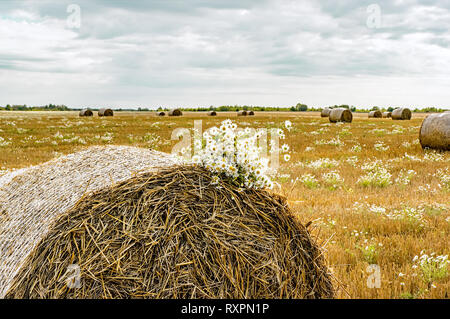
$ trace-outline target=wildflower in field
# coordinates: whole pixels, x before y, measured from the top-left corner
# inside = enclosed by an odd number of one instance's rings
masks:
[[[411,147],[411,143],[407,142],[403,142],[401,145],[406,148],[410,148]]]
[[[342,185],[344,181],[342,177],[340,176],[338,172],[334,171],[330,172],[329,172],[322,175],[322,178],[327,186],[332,190],[334,190],[338,188]]]
[[[396,184],[403,186],[410,184],[411,180],[417,173],[413,170],[408,170],[402,169],[399,174],[395,181]]]
[[[341,138],[337,137],[336,137],[329,140],[319,140],[315,141],[315,144],[318,145],[328,145],[339,146],[343,146],[344,144],[344,142],[339,139]]]
[[[357,144],[355,145],[351,148],[351,152],[361,152],[362,150],[362,149],[361,145]]]
[[[438,169],[435,174],[435,175],[440,181],[440,187],[444,189],[445,190],[450,191],[450,176],[449,169],[447,168],[445,169]]]
[[[284,161],[288,162],[290,159],[290,155],[288,154],[284,154]]]
[[[319,182],[314,175],[309,174],[305,174],[300,177],[300,181],[307,187],[311,189],[317,188],[319,186]]]
[[[0,147],[4,147],[10,145],[11,143],[12,142],[8,141],[4,138],[0,136]]]
[[[420,274],[425,282],[430,284],[434,282],[448,277],[448,263],[449,265],[448,255],[436,255],[434,252],[429,255],[424,253],[424,251],[421,251],[420,256],[416,255],[413,259],[413,269],[416,269],[420,271]]]
[[[377,160],[376,161],[369,163],[364,164],[361,168],[367,172],[366,174],[362,176],[358,179],[357,183],[365,187],[371,186],[378,187],[384,187],[388,186],[392,184],[391,178],[392,174],[388,172],[387,168],[383,165],[381,161]]]
[[[376,142],[378,143],[374,144],[374,148],[378,151],[387,151],[389,148],[390,147],[386,145],[382,142]]]
[[[335,160],[327,158],[322,158],[307,164],[307,167],[315,169],[326,168],[333,168],[339,165],[339,162]]]
[[[314,151],[315,148],[313,147],[306,147],[305,150],[305,152],[309,152]]]
[[[444,161],[444,155],[441,153],[436,152],[432,151],[427,151],[424,156],[424,160],[432,161],[436,162],[440,162]]]
[[[358,157],[356,156],[350,156],[352,157],[348,157],[346,160],[346,162],[350,164],[350,165],[355,167],[358,161]]]

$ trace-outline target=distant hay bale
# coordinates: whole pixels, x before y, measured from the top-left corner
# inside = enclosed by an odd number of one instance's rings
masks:
[[[41,181],[38,187],[32,188],[27,176],[14,180],[17,186],[26,185],[19,190],[13,190],[12,186],[7,187],[8,196],[15,203],[6,203],[6,214],[18,222],[23,220],[29,229],[8,234],[9,228],[14,224],[7,220],[7,225],[0,224],[0,229],[12,238],[17,238],[17,243],[9,243],[13,246],[0,251],[0,265],[4,264],[4,252],[16,254],[9,268],[0,268],[0,297],[13,298],[190,298],[334,298],[334,288],[321,250],[289,208],[284,198],[261,190],[247,190],[243,192],[236,185],[222,180],[222,187],[213,186],[213,175],[201,167],[174,165],[171,159],[165,167],[142,172],[111,186],[107,183],[96,191],[82,197],[78,182],[80,178],[73,171],[51,171],[55,163],[44,170],[38,169],[33,176]],[[113,161],[104,157],[89,170],[79,170],[84,177],[95,175],[94,184],[103,183],[110,177],[104,171],[106,166],[110,173],[120,175],[122,168],[108,167]],[[78,264],[80,272],[80,286],[77,290],[69,286],[68,269]],[[56,185],[63,185],[63,195],[70,197],[70,205],[66,204],[66,199],[55,198],[60,190]],[[80,155],[66,164],[57,160],[58,165],[78,164]],[[42,190],[44,199],[24,191],[24,187],[33,194]],[[98,177],[96,166],[103,170]],[[24,206],[19,200],[27,197]],[[27,250],[21,249],[28,240]],[[26,208],[28,214],[22,213],[21,208]],[[77,194],[71,197],[70,188]],[[53,195],[50,199],[47,195],[47,190]],[[50,206],[53,214],[46,212]],[[42,234],[38,228],[46,228]]]
[[[172,166],[179,163],[176,159],[167,154],[146,149],[124,146],[95,146],[74,154],[60,157],[49,162],[10,173],[0,179],[0,300],[4,297],[18,272],[24,265],[26,259],[37,245],[47,234],[52,223],[62,214],[70,209],[84,196],[115,183],[131,178],[134,174],[143,171],[155,171],[163,167]]]
[[[432,114],[428,116],[423,120],[419,133],[419,138],[422,148],[429,148],[441,150],[450,150],[450,112],[445,112],[440,114]]]
[[[383,118],[390,118],[392,113],[390,112],[383,112],[382,115]]]
[[[174,110],[170,110],[168,114],[170,116],[182,116],[183,113],[182,112],[180,109],[172,109]]]
[[[393,109],[391,116],[392,119],[395,120],[410,120],[412,116],[410,109],[406,108],[398,108],[394,110]]]
[[[333,123],[340,122],[348,122],[348,123],[352,122],[352,118],[353,118],[352,112],[348,109],[344,108],[334,108],[333,110],[332,108],[329,114],[329,121]]]
[[[247,115],[250,116],[254,116],[255,115],[254,111],[250,110],[251,111],[248,111]]]
[[[369,112],[368,117],[371,118],[382,118],[382,115],[381,111],[377,110],[376,110]]]
[[[79,112],[79,116],[82,117],[86,117],[93,116],[93,112],[89,109],[83,109]]]
[[[240,116],[247,116],[247,114],[248,116],[247,111],[243,110],[241,111],[237,111],[237,115]]]
[[[157,116],[165,116],[165,112],[163,111],[159,111],[161,112],[157,112]]]
[[[103,116],[113,116],[114,114],[113,110],[112,109],[104,108],[103,108],[98,110],[98,116],[102,117]]]
[[[209,116],[216,116],[217,115],[216,111],[210,111],[206,114]]]
[[[329,115],[331,111],[331,109],[329,108],[324,108],[321,112],[321,117],[329,117]]]

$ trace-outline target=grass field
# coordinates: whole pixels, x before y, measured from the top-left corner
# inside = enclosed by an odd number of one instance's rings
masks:
[[[422,150],[418,141],[419,128],[425,114],[413,114],[412,121],[394,121],[390,119],[368,119],[366,114],[355,114],[352,124],[331,124],[317,113],[259,113],[253,117],[236,117],[235,113],[221,113],[216,118],[197,113],[188,113],[181,117],[157,117],[152,113],[117,113],[112,118],[79,118],[77,112],[0,112],[0,175],[10,170],[40,163],[61,155],[76,151],[90,145],[115,144],[132,145],[170,152],[177,141],[170,139],[174,128],[192,128],[195,119],[203,119],[203,129],[216,125],[225,118],[236,120],[240,127],[281,127],[286,119],[293,123],[293,129],[287,133],[286,142],[291,148],[291,160],[282,163],[276,180],[279,185],[273,190],[285,195],[298,217],[304,224],[311,222],[309,229],[323,246],[328,263],[336,278],[339,298],[447,298],[450,288],[448,264],[441,256],[449,254],[450,224],[450,154]],[[380,281],[374,280],[379,269]]]

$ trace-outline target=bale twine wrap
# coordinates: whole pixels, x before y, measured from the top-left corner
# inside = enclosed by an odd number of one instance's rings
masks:
[[[390,112],[383,112],[382,115],[383,118],[390,118],[392,113]]]
[[[98,116],[102,117],[103,116],[113,116],[114,114],[113,110],[111,109],[105,108],[101,108],[103,109],[99,109],[98,114]]]
[[[348,122],[348,123],[352,122],[352,112],[349,110],[345,108],[334,108],[336,109],[332,109],[329,114],[329,121],[333,123],[340,122]]]
[[[175,159],[167,154],[145,149],[123,146],[113,146],[103,147],[96,146],[80,152],[62,157],[40,165],[19,170],[0,177],[0,298],[3,298],[11,286],[14,278],[24,265],[26,259],[48,232],[52,223],[60,216],[71,208],[87,194],[105,187],[111,184],[128,179],[136,172],[143,170],[153,170],[178,163]]]
[[[412,112],[407,108],[398,108],[394,110],[393,109],[391,116],[392,119],[395,120],[410,120],[412,116]]]
[[[247,116],[247,111],[243,110],[241,111],[237,111],[237,115],[240,116]]]
[[[419,138],[422,148],[429,148],[441,150],[450,150],[450,112],[445,112],[440,114],[432,114],[426,117],[423,121],[420,129]]]
[[[321,117],[329,117],[329,115],[331,111],[331,109],[329,108],[324,108],[321,112]]]
[[[252,110],[248,112],[247,115],[250,116],[254,116],[255,115],[254,110],[253,112]]]
[[[381,111],[377,110],[376,110],[369,112],[368,115],[369,118],[382,118],[382,114]]]
[[[159,112],[157,112],[157,116],[165,116],[165,112],[161,111]]]
[[[206,114],[209,116],[216,116],[217,115],[216,111],[210,111]]]
[[[6,288],[6,298],[330,298],[334,296],[332,280],[324,261],[322,253],[306,229],[293,215],[282,197],[259,190],[243,190],[223,180],[219,188],[213,184],[212,174],[200,167],[176,165],[156,172],[144,172],[110,187],[105,187],[78,201],[76,205],[52,221],[52,226],[32,252],[28,254],[25,264]],[[74,264],[79,265],[81,272],[80,288],[70,289],[67,285],[67,268]]]
[[[84,117],[93,116],[93,112],[89,109],[84,109],[80,111],[79,115],[80,117]]]
[[[180,109],[172,109],[174,110],[170,110],[168,114],[170,116],[182,116],[183,113],[182,112]]]

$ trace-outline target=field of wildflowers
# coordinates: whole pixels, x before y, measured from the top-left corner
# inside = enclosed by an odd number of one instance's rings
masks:
[[[113,118],[79,118],[76,112],[0,112],[0,175],[12,170],[43,162],[58,156],[76,151],[90,145],[115,144],[140,146],[168,152],[180,141],[171,134],[176,128],[185,128],[194,135],[194,120],[203,120],[203,145],[191,145],[207,150],[209,155],[201,153],[192,159],[230,177],[244,176],[243,183],[248,186],[267,187],[286,196],[290,205],[304,225],[310,222],[309,229],[323,247],[330,268],[335,276],[339,298],[448,298],[450,283],[448,264],[450,229],[450,154],[421,149],[418,139],[418,131],[424,115],[414,113],[412,121],[394,121],[390,119],[369,119],[366,114],[355,114],[353,122],[331,124],[317,113],[259,113],[252,117],[236,117],[235,113],[220,113],[214,118],[198,113],[188,113],[182,117],[157,117],[152,113],[141,112],[129,113],[116,112]],[[266,179],[267,161],[256,154],[245,152],[252,138],[245,138],[253,129],[257,132],[262,129],[277,131],[284,138],[280,139],[280,167],[271,179]],[[218,145],[226,145],[232,138],[230,128],[242,127],[240,151],[234,166],[211,155]],[[243,175],[235,171],[236,167],[247,167]],[[228,118],[232,119],[221,132],[221,124]],[[268,142],[268,149],[276,147]],[[205,131],[214,126],[218,129]]]

